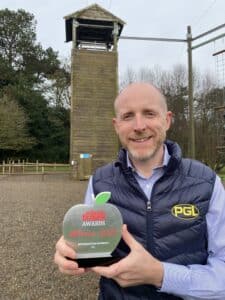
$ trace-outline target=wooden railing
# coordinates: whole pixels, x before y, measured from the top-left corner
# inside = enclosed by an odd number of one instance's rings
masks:
[[[0,165],[0,174],[2,175],[17,174],[37,174],[58,173],[67,173],[71,172],[71,166],[68,164],[46,163],[40,163],[37,161],[34,163],[22,161],[23,162],[17,161],[18,162],[13,161],[5,162],[3,161]]]

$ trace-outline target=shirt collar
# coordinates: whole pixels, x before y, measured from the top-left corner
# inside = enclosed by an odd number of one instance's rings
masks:
[[[163,168],[161,167],[166,167],[168,164],[170,157],[170,153],[169,155],[168,150],[166,144],[164,144],[164,148],[163,161],[162,165],[159,166],[154,168],[154,169]],[[128,151],[126,151],[127,162],[127,166],[133,170],[135,170],[135,169],[132,164],[130,158],[129,160]]]

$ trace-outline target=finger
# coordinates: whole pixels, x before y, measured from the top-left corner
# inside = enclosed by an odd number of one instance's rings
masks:
[[[127,226],[125,223],[122,228],[122,237],[125,242],[129,247],[131,250],[137,247],[139,247],[139,244],[129,232],[127,228]]]
[[[108,278],[112,278],[118,275],[119,269],[119,263],[115,263],[108,267],[95,267],[91,268],[91,270],[100,275]]]
[[[59,268],[67,270],[74,270],[78,269],[78,264],[74,261],[66,259],[64,256],[62,256],[57,250],[54,257],[54,261],[59,267]]]
[[[63,236],[62,236],[56,244],[56,250],[62,255],[60,256],[68,257],[74,259],[75,259],[76,255],[75,251],[74,250],[71,246],[67,244]]]
[[[59,268],[60,272],[64,274],[71,275],[80,275],[84,273],[85,273],[85,269],[81,268],[74,270],[66,270],[60,267]]]

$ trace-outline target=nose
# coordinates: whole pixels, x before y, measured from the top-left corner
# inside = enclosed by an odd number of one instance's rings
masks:
[[[134,121],[134,130],[137,131],[144,131],[146,128],[146,122],[144,117],[140,115],[141,116],[137,115],[136,114]]]

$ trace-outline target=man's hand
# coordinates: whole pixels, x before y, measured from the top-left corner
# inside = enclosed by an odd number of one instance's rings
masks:
[[[64,257],[70,257],[68,258],[74,259],[76,258],[76,254],[73,248],[65,241],[63,235],[58,241],[56,245],[56,251],[54,257],[54,261],[58,266],[60,271],[65,274],[74,275],[79,275],[84,273],[85,271],[85,269],[83,268],[79,268],[78,264],[74,261],[69,260]]]
[[[108,267],[95,267],[91,269],[100,275],[105,277],[114,279],[120,286],[125,287],[138,285],[143,284],[152,284],[157,287],[161,287],[162,282],[163,278],[163,266],[161,262],[156,259],[148,252],[144,248],[141,244],[136,241],[128,231],[126,225],[123,225],[122,236],[124,240],[131,250],[128,256],[116,263]]]

